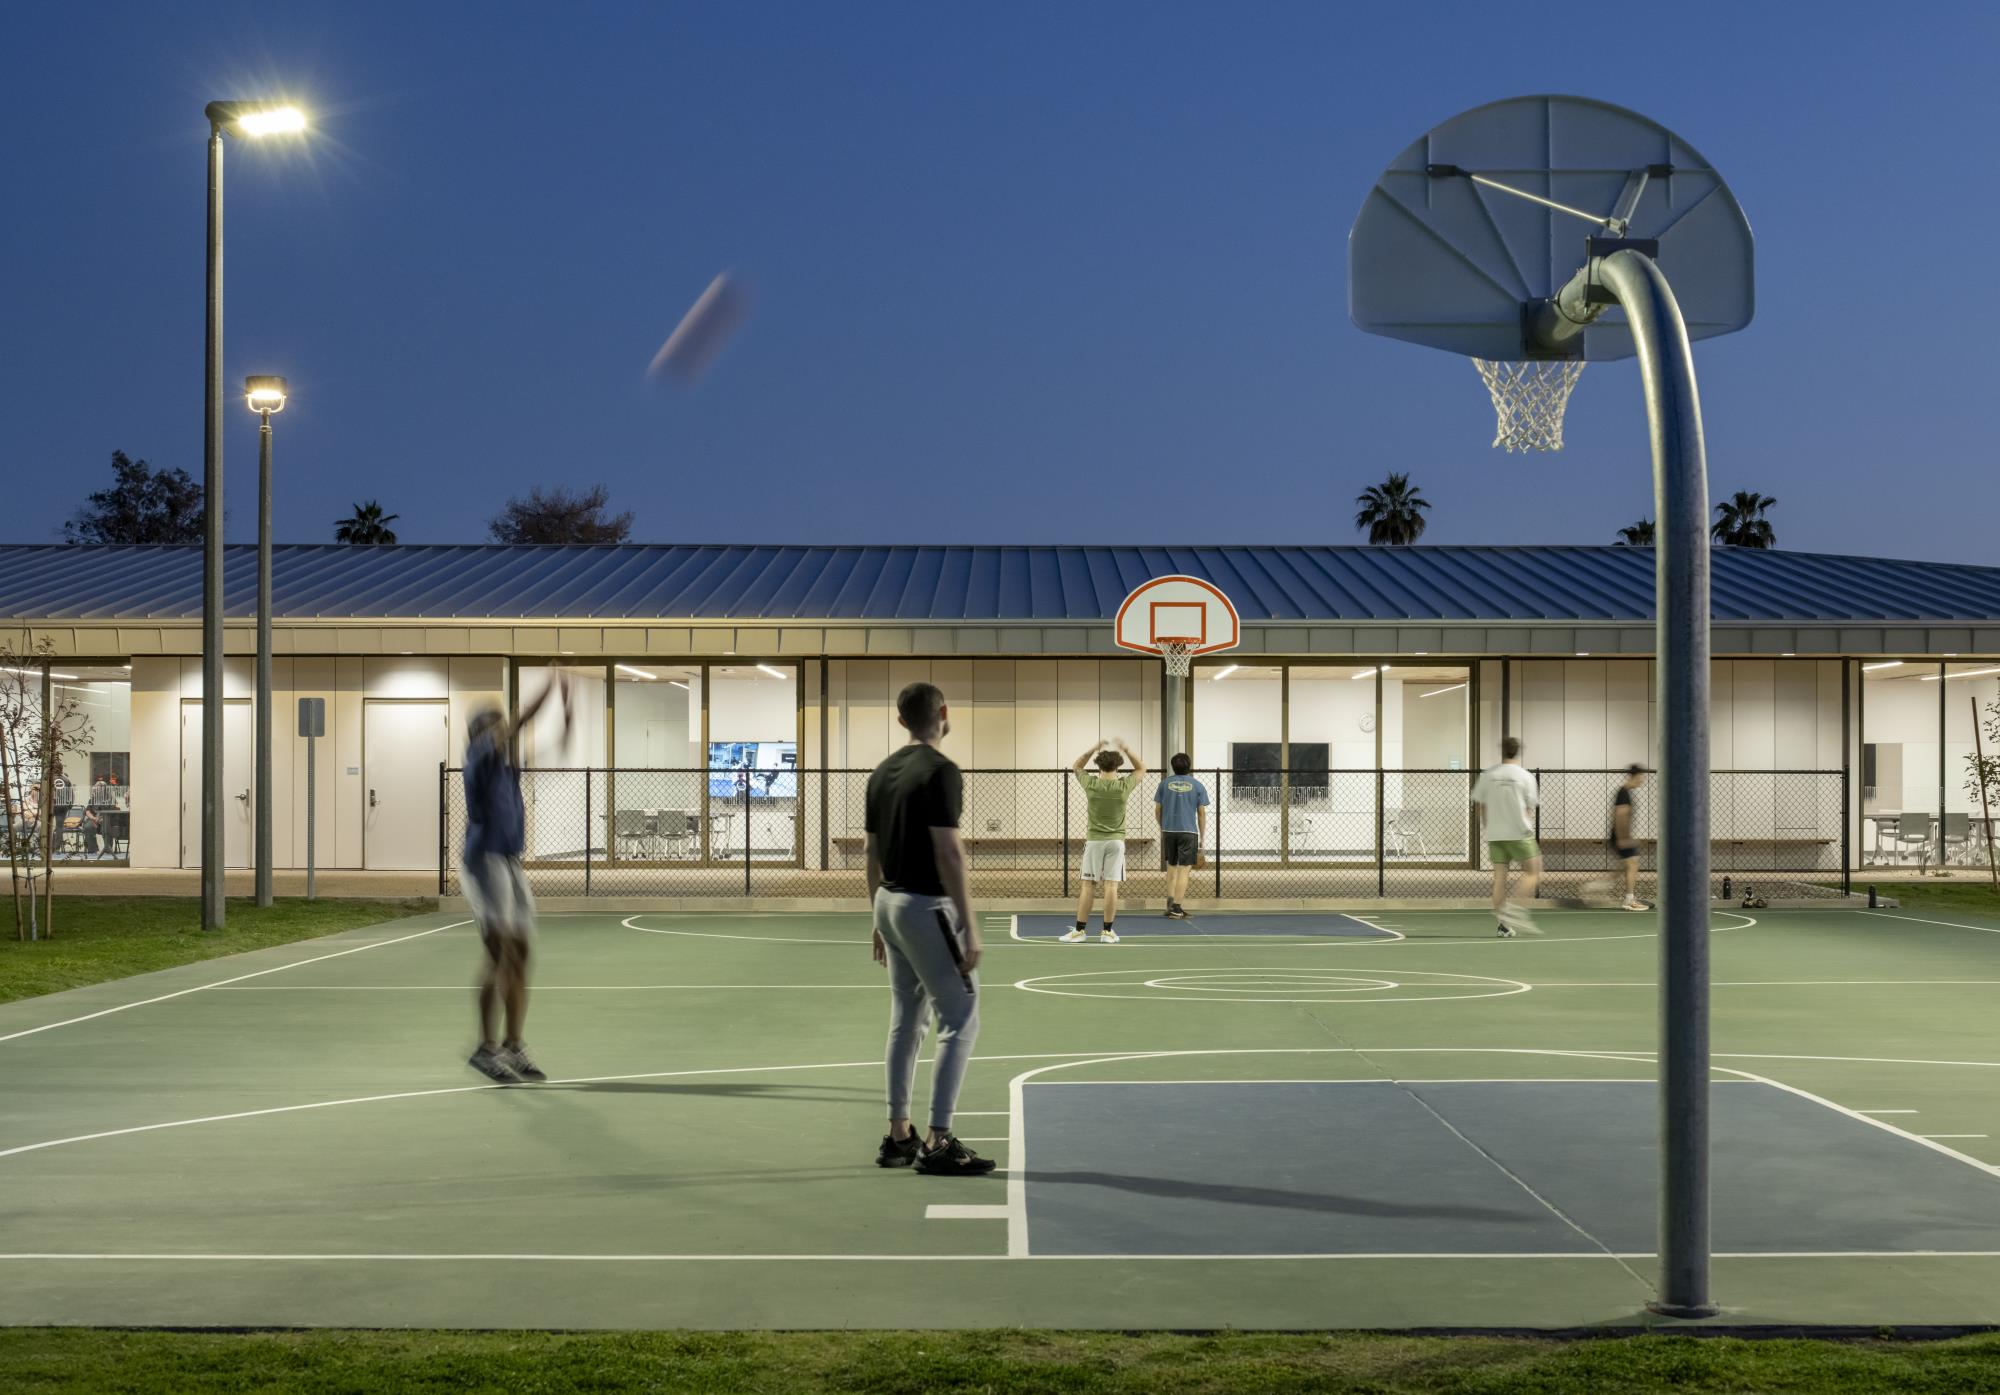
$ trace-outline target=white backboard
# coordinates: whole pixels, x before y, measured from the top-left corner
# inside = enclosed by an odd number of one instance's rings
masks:
[[[1134,590],[1121,605],[1116,622],[1116,641],[1121,647],[1156,654],[1163,639],[1188,642],[1191,653],[1202,654],[1235,647],[1239,640],[1239,620],[1234,607],[1225,594],[1209,582],[1191,576],[1169,575],[1148,581]]]

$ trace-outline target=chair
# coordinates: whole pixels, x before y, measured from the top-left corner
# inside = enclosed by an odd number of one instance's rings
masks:
[[[1884,836],[1892,845],[1892,851],[1902,852],[1914,845],[1918,851],[1918,863],[1920,870],[1927,865],[1932,831],[1932,815],[1926,812],[1906,812],[1899,814],[1894,825],[1884,830]]]
[[[677,852],[684,856],[694,836],[689,813],[684,810],[663,810],[654,816],[654,834],[664,844],[669,853]]]
[[[615,812],[614,835],[621,852],[629,854],[635,848],[643,849],[644,844],[651,831],[650,816],[643,810],[620,809]]]
[[[1961,860],[1969,860],[1972,840],[1971,817],[1968,812],[1948,812],[1943,815],[1939,835],[1939,855],[1941,867],[1952,860],[1952,854],[1955,849],[1961,854]]]

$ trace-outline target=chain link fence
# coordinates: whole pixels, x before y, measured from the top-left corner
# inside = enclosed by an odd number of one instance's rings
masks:
[[[531,883],[542,896],[864,896],[866,770],[744,772],[733,769],[525,769],[521,774]],[[1204,866],[1192,878],[1189,897],[1268,899],[1460,898],[1480,895],[1490,883],[1490,867],[1470,797],[1476,772],[1457,770],[1206,769],[1193,772],[1210,792]],[[961,829],[975,893],[983,897],[1074,897],[1087,828],[1086,796],[1070,769],[966,769]],[[1842,882],[1846,866],[1844,772],[1835,771],[1721,771],[1711,774],[1712,866],[1714,873]],[[1544,855],[1546,896],[1579,896],[1617,871],[1609,842],[1610,810],[1623,770],[1539,770],[1538,836]],[[1125,896],[1158,901],[1166,886],[1155,800],[1160,775],[1148,770],[1127,801]],[[460,771],[441,768],[440,894],[456,894],[465,819]],[[1635,797],[1633,826],[1646,879],[1655,866],[1657,830],[1651,778]]]

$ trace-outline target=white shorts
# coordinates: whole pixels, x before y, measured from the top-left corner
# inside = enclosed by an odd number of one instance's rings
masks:
[[[1125,865],[1125,844],[1122,839],[1089,841],[1085,843],[1081,867],[1081,879],[1087,881],[1118,883],[1124,881]]]
[[[461,890],[482,934],[522,940],[532,939],[535,907],[519,858],[488,854],[477,858],[464,860],[461,865]]]

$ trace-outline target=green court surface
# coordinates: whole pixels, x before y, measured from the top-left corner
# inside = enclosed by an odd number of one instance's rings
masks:
[[[451,911],[0,1006],[0,1321],[15,1324],[499,1327],[1569,1328],[1642,1324],[1652,1292],[1655,923],[1650,913],[1545,913],[1542,937],[1499,941],[1483,912],[1207,916],[1181,927],[1128,911],[1120,946],[1056,944],[1037,917],[984,914],[983,1025],[957,1131],[1006,1169],[988,1180],[938,1179],[876,1168],[886,993],[861,914],[546,915],[528,1038],[553,1081],[494,1088],[466,1069],[477,939]],[[2000,923],[1973,914],[1840,908],[1714,913],[1715,1291],[1728,1325],[2000,1324],[2000,1057],[1990,1008],[2000,984]]]

